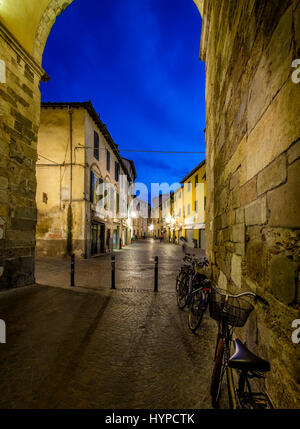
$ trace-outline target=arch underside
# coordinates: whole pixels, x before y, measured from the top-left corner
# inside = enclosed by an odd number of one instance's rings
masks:
[[[43,53],[48,37],[57,17],[74,1],[72,0],[51,0],[45,10],[38,26],[36,33],[33,50],[33,56],[38,63],[41,64],[42,60]]]

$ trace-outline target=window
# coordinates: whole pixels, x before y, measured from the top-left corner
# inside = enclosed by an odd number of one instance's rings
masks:
[[[188,192],[192,191],[191,190],[191,182],[188,182]]]
[[[180,207],[178,215],[180,219],[181,217],[181,209]]]
[[[99,136],[97,132],[95,130],[94,133],[94,156],[98,161],[99,159]]]
[[[195,185],[197,185],[199,183],[198,176],[197,174],[195,177]]]
[[[181,191],[179,194],[179,199],[181,199]]]
[[[191,205],[189,204],[188,203],[187,214],[190,215],[190,213]]]
[[[106,151],[106,168],[109,173],[110,170],[110,153],[107,149]]]
[[[115,179],[118,183],[119,179],[120,171],[120,167],[118,162],[115,162]]]
[[[195,212],[199,211],[198,210],[198,201],[195,201]]]
[[[204,211],[206,208],[206,197],[204,197]]]
[[[43,203],[47,204],[48,200],[48,198],[47,193],[43,193]]]

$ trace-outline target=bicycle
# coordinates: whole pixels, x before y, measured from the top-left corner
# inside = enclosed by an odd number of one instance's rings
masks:
[[[182,266],[177,278],[176,285],[178,307],[182,310],[188,305],[188,326],[192,332],[196,332],[200,325],[205,311],[208,305],[210,289],[210,283],[207,278],[208,274],[207,270],[208,262],[206,258],[199,260],[193,255],[187,254],[184,258],[184,262],[189,263]]]
[[[252,292],[246,292],[235,295],[211,286],[210,311],[210,316],[219,323],[219,327],[216,347],[215,352],[215,362],[212,376],[210,393],[212,398],[212,404],[214,408],[218,408],[223,378],[226,372],[229,407],[232,409],[263,409],[274,408],[270,398],[265,391],[253,392],[250,379],[259,380],[265,378],[265,373],[270,371],[270,363],[254,354],[237,338],[233,340],[235,348],[234,354],[230,357],[230,349],[232,342],[232,338],[234,327],[243,327],[254,307],[245,297],[251,297],[267,306],[269,305],[267,301],[258,295]],[[237,387],[235,387],[233,376],[233,369],[237,371],[238,375],[238,380]]]
[[[187,304],[186,298],[188,293],[188,281],[191,273],[193,269],[193,259],[194,255],[186,254],[183,259],[184,263],[181,267],[179,273],[177,274],[176,281],[176,289],[177,301],[178,307],[182,310],[184,309]]]

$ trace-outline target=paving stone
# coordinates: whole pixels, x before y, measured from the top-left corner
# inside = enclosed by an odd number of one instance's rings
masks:
[[[71,289],[69,285],[69,260],[52,258],[36,260],[36,271],[38,286],[5,292],[0,295],[0,316],[7,324],[7,344],[1,347],[0,376],[0,408],[106,408],[187,409],[211,407],[209,390],[216,334],[216,324],[206,313],[202,326],[197,335],[192,335],[187,326],[187,314],[177,309],[175,291],[175,277],[182,258],[182,252],[179,246],[161,243],[153,244],[140,242],[116,253],[117,281],[117,290],[110,291],[110,256],[76,261],[76,287]],[[159,293],[153,293],[154,255],[159,255]]]

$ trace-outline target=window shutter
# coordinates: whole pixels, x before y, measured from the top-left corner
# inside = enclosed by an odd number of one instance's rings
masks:
[[[97,132],[95,130],[94,133],[94,156],[98,161],[99,159],[99,136]]]

